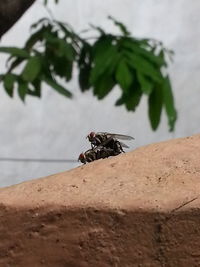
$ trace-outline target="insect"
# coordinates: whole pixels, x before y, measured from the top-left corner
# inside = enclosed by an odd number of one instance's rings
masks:
[[[88,162],[90,162],[101,159],[107,158],[111,156],[115,156],[121,153],[120,151],[115,150],[111,148],[108,148],[100,145],[95,148],[90,149],[85,152],[80,154],[78,160],[85,164]]]
[[[92,148],[97,147],[100,145],[106,147],[106,148],[110,148],[116,151],[124,152],[123,148],[121,147],[125,147],[127,148],[129,147],[125,144],[117,140],[117,139],[126,140],[133,140],[134,138],[130,136],[126,135],[119,134],[115,134],[104,132],[100,132],[94,133],[96,132],[91,132],[87,137],[90,143]]]

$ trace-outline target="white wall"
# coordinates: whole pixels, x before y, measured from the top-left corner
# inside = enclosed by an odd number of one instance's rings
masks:
[[[170,66],[170,70],[178,114],[176,129],[173,133],[169,133],[165,114],[163,114],[161,125],[157,131],[153,132],[150,127],[147,115],[147,106],[145,96],[135,113],[128,113],[124,108],[114,107],[114,103],[119,93],[117,87],[105,100],[98,102],[89,91],[84,94],[80,93],[76,79],[76,73],[74,73],[74,81],[69,83],[68,86],[74,94],[74,100],[69,100],[59,95],[50,88],[44,87],[42,99],[28,97],[25,105],[19,100],[17,94],[14,99],[10,99],[1,87],[0,100],[0,157],[70,158],[75,160],[80,153],[88,147],[85,137],[90,130],[112,132],[128,134],[134,136],[136,140],[130,144],[131,149],[150,143],[177,137],[191,135],[199,132],[200,110],[200,84],[199,80],[200,70],[200,2],[196,0],[191,1],[183,0],[165,0],[161,1],[155,0],[95,0],[60,0],[60,4],[56,6],[50,0],[53,13],[57,19],[69,22],[77,31],[87,28],[89,23],[100,25],[106,29],[113,32],[115,28],[110,21],[106,19],[107,15],[112,15],[126,24],[134,36],[155,38],[164,42],[165,46],[175,51],[174,63]],[[4,186],[66,170],[77,166],[80,164],[60,163],[20,163],[0,162],[0,186]],[[29,33],[30,24],[47,13],[42,6],[42,2],[38,0],[21,19],[2,39],[1,46],[10,45],[23,45]],[[1,53],[0,72],[4,70],[5,58]]]

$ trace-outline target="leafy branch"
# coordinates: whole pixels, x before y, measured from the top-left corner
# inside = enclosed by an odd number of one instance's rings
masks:
[[[67,97],[72,97],[72,92],[59,82],[62,78],[65,82],[71,81],[74,67],[79,68],[79,81],[81,92],[92,89],[94,95],[99,99],[103,99],[117,84],[121,89],[121,96],[116,102],[116,106],[124,105],[128,111],[134,111],[140,102],[142,95],[148,96],[149,117],[153,131],[156,130],[160,122],[162,111],[164,108],[168,117],[169,129],[173,131],[176,119],[176,113],[169,76],[165,74],[167,71],[168,62],[172,55],[172,51],[166,49],[161,42],[151,39],[139,39],[132,37],[130,33],[124,25],[113,18],[109,17],[120,30],[120,35],[109,34],[99,27],[91,26],[91,30],[97,32],[97,37],[94,37],[92,43],[89,38],[85,38],[75,33],[71,26],[65,23],[51,19],[43,18],[36,23],[32,25],[32,34],[25,44],[23,48],[11,47],[0,47],[0,52],[7,53],[10,55],[7,62],[8,68],[7,72],[0,75],[0,79],[8,95],[12,98],[16,87],[20,98],[24,101],[26,95],[41,97],[41,85],[43,81],[53,89]]]

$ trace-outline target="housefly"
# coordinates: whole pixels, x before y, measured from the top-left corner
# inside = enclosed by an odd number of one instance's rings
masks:
[[[91,144],[92,148],[97,147],[100,145],[105,147],[107,148],[111,148],[115,150],[120,150],[121,152],[125,152],[123,151],[123,147],[128,148],[128,146],[117,139],[124,140],[131,140],[135,139],[131,136],[126,135],[109,133],[105,132],[100,132],[94,133],[96,132],[91,132],[87,137],[88,139]]]
[[[101,145],[94,148],[92,148],[83,153],[80,154],[78,160],[85,164],[96,160],[107,158],[111,156],[115,156],[121,153],[121,151],[112,149],[112,148],[101,146]]]

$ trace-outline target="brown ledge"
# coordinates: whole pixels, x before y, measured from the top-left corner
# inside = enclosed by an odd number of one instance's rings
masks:
[[[0,189],[0,266],[22,267],[33,266],[75,266],[79,267],[93,266],[97,267],[114,266],[200,266],[200,209],[199,195],[200,191],[200,134],[192,137],[174,140],[147,146],[125,154],[105,160],[101,160],[66,172]]]

